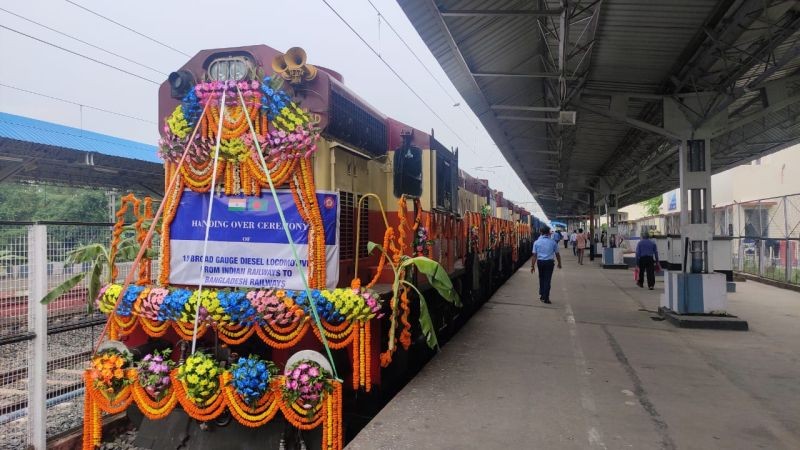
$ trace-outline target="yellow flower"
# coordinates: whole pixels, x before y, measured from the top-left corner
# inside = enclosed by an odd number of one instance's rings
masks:
[[[195,384],[197,384],[200,380],[200,378],[195,374],[191,374],[186,377],[187,382],[194,385]]]

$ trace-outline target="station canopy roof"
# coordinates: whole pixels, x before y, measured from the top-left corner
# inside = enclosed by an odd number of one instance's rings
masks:
[[[656,1],[598,0],[399,0],[401,7],[454,84],[550,218],[588,213],[589,190],[600,196],[615,192],[621,206],[638,202],[678,186],[678,144],[687,133],[676,134],[663,120],[677,111],[693,129],[710,131],[712,168],[715,173],[799,142],[800,134],[800,2],[772,0],[664,0]]]
[[[159,196],[163,194],[164,184],[163,166],[154,146],[93,132],[7,113],[0,113],[0,181],[38,182],[81,187],[93,187],[155,193]]]

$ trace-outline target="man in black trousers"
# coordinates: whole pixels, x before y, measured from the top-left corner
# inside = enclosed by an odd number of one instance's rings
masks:
[[[658,252],[656,243],[649,238],[649,233],[645,230],[641,236],[642,238],[636,248],[636,260],[639,271],[637,283],[638,287],[643,287],[644,276],[646,271],[647,279],[648,289],[653,290],[655,285],[655,266],[659,264]]]
[[[540,299],[543,303],[550,304],[550,291],[553,272],[557,262],[557,268],[562,269],[561,258],[559,252],[559,247],[557,241],[550,236],[550,228],[544,225],[540,230],[540,236],[533,245],[533,253],[532,257],[531,274],[538,268],[539,270],[539,287]]]

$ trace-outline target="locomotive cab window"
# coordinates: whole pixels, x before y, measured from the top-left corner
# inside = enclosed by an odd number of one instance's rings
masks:
[[[435,139],[431,138],[431,148],[435,151],[436,191],[435,205],[437,209],[444,210],[450,212],[456,212],[458,203],[458,196],[457,192],[458,182],[458,153],[449,151]]]

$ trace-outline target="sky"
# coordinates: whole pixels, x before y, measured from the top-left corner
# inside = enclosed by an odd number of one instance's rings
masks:
[[[341,73],[347,86],[383,113],[420,130],[435,130],[436,139],[448,147],[459,147],[460,166],[476,177],[488,178],[492,187],[504,192],[505,197],[543,217],[541,210],[429,51],[395,0],[326,0],[432,108],[433,114],[321,0],[225,1],[221,2],[177,0],[110,2],[106,0],[33,0],[0,3],[0,106],[0,111],[26,116],[152,144],[158,142],[157,86],[201,49],[264,44],[283,51],[295,45],[306,49],[309,63],[331,68]],[[131,29],[129,30],[100,18],[85,9],[99,13]],[[70,101],[72,104],[13,89],[22,89]],[[406,41],[413,53],[407,49],[389,25]],[[47,29],[17,16],[51,27]],[[96,60],[89,61],[70,50]],[[57,32],[83,40],[78,42]],[[425,64],[420,65],[414,54]]]

